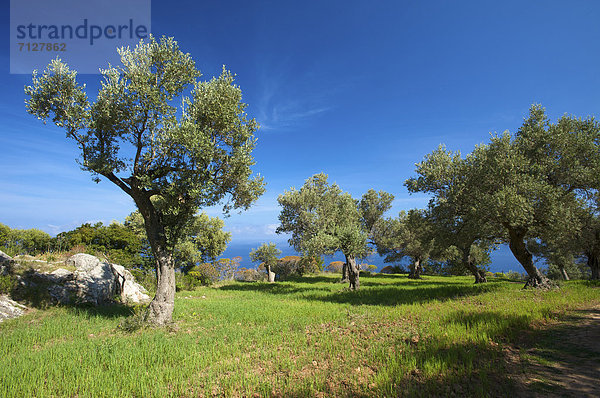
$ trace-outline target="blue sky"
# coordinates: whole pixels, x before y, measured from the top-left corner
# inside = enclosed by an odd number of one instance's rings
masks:
[[[488,141],[490,131],[517,130],[531,103],[542,103],[553,119],[567,112],[579,116],[598,115],[600,100],[600,23],[600,2],[590,1],[391,1],[387,2],[323,1],[313,2],[253,1],[172,1],[166,2],[152,1],[152,33],[176,37],[182,50],[191,54],[206,78],[218,74],[223,63],[236,75],[250,114],[260,122],[255,170],[266,178],[267,192],[250,211],[225,219],[235,244],[286,240],[273,234],[278,214],[277,195],[318,172],[329,173],[330,179],[357,197],[370,188],[387,190],[396,196],[391,216],[403,209],[425,206],[427,197],[408,194],[402,183],[414,173],[414,164],[441,143],[467,154],[476,144]],[[77,149],[58,128],[42,124],[25,112],[23,86],[31,81],[28,75],[9,75],[9,44],[7,39],[0,42],[0,222],[16,228],[39,228],[53,234],[90,221],[121,220],[134,209],[132,201],[106,180],[97,185],[76,165]],[[90,90],[97,88],[98,75],[81,75]],[[1,21],[7,36],[9,23],[8,12],[2,12]],[[212,215],[219,215],[218,209],[206,209]]]

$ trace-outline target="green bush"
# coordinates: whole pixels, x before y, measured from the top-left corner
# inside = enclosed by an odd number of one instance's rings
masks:
[[[249,269],[245,268],[241,268],[236,271],[235,280],[240,281],[248,282],[255,281],[261,281],[265,279],[265,274],[260,272],[256,269],[250,268]]]
[[[156,273],[150,270],[138,268],[133,268],[129,270],[135,278],[136,282],[143,286],[144,288],[150,292],[154,292],[156,289]]]
[[[213,264],[209,263],[202,263],[192,268],[187,274],[199,282],[199,285],[209,286],[213,284],[219,280],[220,274]]]
[[[12,293],[16,286],[17,281],[13,275],[3,275],[1,276],[0,277],[0,294],[4,294],[9,295]]]
[[[188,273],[176,272],[176,288],[178,291],[187,290],[185,291],[194,290],[201,286],[210,286],[219,280],[220,273],[213,264],[207,263],[202,263],[192,268]]]
[[[13,298],[17,300],[26,302],[28,306],[41,309],[45,309],[54,304],[56,300],[51,297],[48,289],[51,284],[48,280],[36,272],[34,268],[30,268],[21,274],[21,283],[16,284],[12,293]]]
[[[344,262],[340,261],[331,261],[327,267],[325,267],[325,271],[333,273],[342,273],[342,269],[344,264]]]
[[[525,279],[523,274],[519,273],[520,272],[512,271],[512,270],[507,273],[506,272],[506,277],[511,280],[513,280],[520,281]]]

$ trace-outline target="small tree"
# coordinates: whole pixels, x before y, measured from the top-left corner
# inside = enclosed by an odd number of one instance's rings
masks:
[[[237,256],[232,258],[221,258],[214,262],[213,264],[218,273],[220,280],[232,280],[234,279],[239,267],[242,260],[242,256]]]
[[[45,121],[49,118],[59,127],[64,128],[68,137],[76,142],[81,152],[80,163],[83,169],[91,172],[97,182],[103,176],[131,197],[143,218],[147,237],[156,263],[157,283],[156,294],[148,309],[147,321],[160,325],[171,321],[174,305],[175,277],[173,252],[184,231],[201,207],[218,204],[225,198],[229,198],[223,208],[226,213],[235,208],[247,209],[264,191],[262,178],[251,178],[252,154],[256,140],[253,133],[259,128],[254,119],[247,118],[240,88],[234,84],[234,76],[224,68],[220,76],[209,81],[199,81],[200,73],[190,55],[181,52],[174,38],[161,38],[158,42],[151,36],[148,42],[141,41],[135,49],[119,48],[122,65],[102,69],[103,80],[96,102],[90,103],[84,89],[76,80],[76,73],[58,59],[52,61],[41,75],[34,71],[32,85],[25,88],[27,111]],[[174,105],[181,102],[180,110]],[[191,88],[189,96],[183,94]]]
[[[262,263],[266,270],[268,278],[268,282],[275,282],[275,272],[272,271],[272,268],[276,266],[278,261],[278,256],[281,255],[281,250],[277,249],[275,243],[270,243],[268,244],[264,243],[259,247],[251,251],[249,255],[251,260],[254,262]]]
[[[282,208],[279,218],[281,224],[277,229],[277,233],[292,233],[289,244],[306,256],[320,256],[341,251],[346,259],[344,270],[347,272],[350,289],[355,290],[359,289],[359,268],[355,259],[365,257],[369,252],[368,240],[370,231],[365,228],[372,223],[362,219],[358,201],[354,200],[351,195],[342,191],[336,183],[329,185],[327,175],[322,173],[310,177],[299,190],[293,188],[278,197],[278,201]],[[372,214],[375,212],[366,212]]]

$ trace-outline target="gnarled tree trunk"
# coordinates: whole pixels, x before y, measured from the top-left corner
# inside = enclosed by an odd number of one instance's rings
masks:
[[[346,283],[350,281],[349,277],[348,266],[348,261],[347,261],[343,264],[342,269],[342,278],[340,282],[342,283]]]
[[[346,255],[346,261],[348,273],[349,285],[350,290],[358,290],[360,286],[359,279],[359,268],[354,257]]]
[[[525,240],[526,231],[522,229],[508,228],[509,236],[509,248],[515,257],[523,267],[529,276],[524,287],[530,287],[547,289],[555,286],[547,277],[543,275],[533,263],[533,256],[526,247]]]
[[[165,255],[161,258],[157,258],[156,264],[157,284],[157,289],[156,294],[148,308],[148,312],[145,319],[150,323],[158,325],[163,325],[171,322],[174,308],[175,288],[175,271],[173,266],[171,256]]]
[[[471,255],[470,254],[471,249],[470,248],[470,244],[469,247],[465,249],[462,249],[463,255],[463,265],[474,275],[475,279],[475,283],[483,283],[487,282],[486,274],[484,270],[478,268],[474,263]]]
[[[266,268],[268,278],[268,282],[273,283],[271,282],[275,282],[275,273],[271,270],[271,266],[269,264]]]
[[[422,270],[421,259],[419,258],[415,258],[413,263],[410,267],[410,272],[408,276],[408,278],[415,279],[421,279],[421,274]]]
[[[146,322],[156,325],[164,325],[171,322],[174,308],[174,301],[176,288],[175,279],[175,273],[172,254],[168,249],[166,234],[160,213],[155,208],[147,194],[134,188],[131,196],[134,200],[143,218],[147,236],[156,262],[157,288],[156,294],[149,306],[146,315]]]
[[[570,278],[564,267],[565,266],[560,266],[559,268],[562,276],[564,280],[569,281],[570,279]]]
[[[600,257],[596,255],[593,254],[595,253],[586,253],[587,261],[587,263],[591,270],[591,279],[594,280],[600,280]]]

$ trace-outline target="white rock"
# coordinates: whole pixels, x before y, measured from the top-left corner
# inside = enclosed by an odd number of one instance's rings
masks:
[[[65,279],[70,277],[74,274],[72,272],[62,268],[59,268],[49,274],[53,275],[58,278]]]
[[[5,275],[9,274],[14,260],[9,256],[3,252],[1,250],[0,252],[0,275]]]
[[[13,318],[18,317],[24,314],[24,311],[28,308],[12,300],[6,295],[0,295],[0,322],[4,321],[4,320]]]
[[[118,288],[123,302],[128,303],[140,304],[141,303],[147,303],[151,301],[151,297],[147,294],[147,290],[141,285],[136,282],[132,274],[121,265],[112,264],[113,272],[117,280]]]
[[[79,253],[70,257],[66,260],[66,264],[76,267],[78,271],[80,270],[84,272],[93,269],[98,266],[102,262],[98,258],[92,255],[84,253]]]

